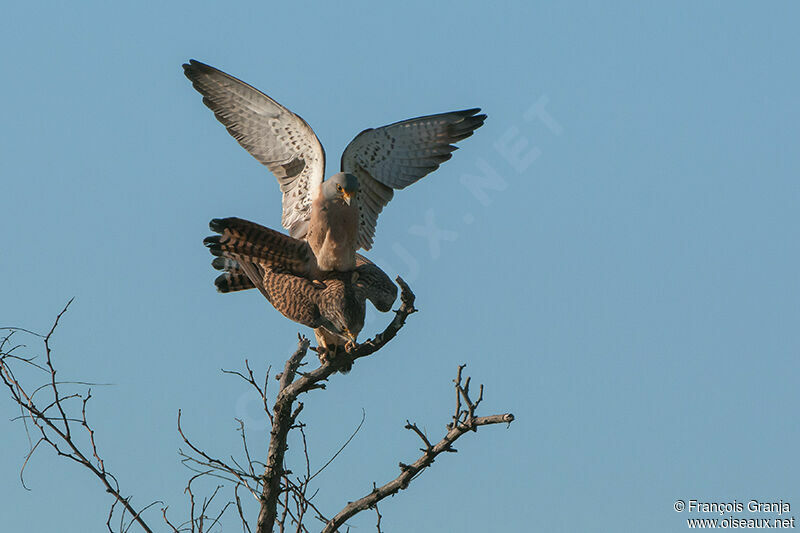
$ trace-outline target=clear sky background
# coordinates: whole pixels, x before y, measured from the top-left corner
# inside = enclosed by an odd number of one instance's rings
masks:
[[[328,515],[398,474],[397,463],[418,457],[418,438],[402,427],[409,418],[440,439],[453,408],[452,379],[459,363],[486,388],[482,414],[514,412],[517,422],[471,433],[404,492],[380,505],[385,531],[684,531],[688,514],[673,511],[674,500],[736,501],[784,499],[800,515],[798,402],[800,293],[798,238],[800,107],[800,11],[794,4],[729,2],[508,4],[404,2],[400,7],[370,3],[193,3],[7,2],[0,20],[2,123],[0,145],[0,215],[4,236],[0,256],[0,325],[45,331],[70,297],[76,298],[53,339],[60,377],[114,384],[95,389],[90,411],[104,458],[136,504],[163,499],[177,519],[187,508],[182,494],[189,472],[179,464],[176,413],[182,408],[186,433],[219,457],[240,451],[234,417],[246,419],[255,450],[263,450],[268,432],[249,391],[219,368],[240,368],[247,357],[258,371],[281,365],[306,329],[284,319],[258,293],[216,294],[209,255],[201,244],[211,217],[238,216],[280,228],[280,196],[274,178],[229,137],[182,74],[181,64],[194,57],[246,80],[305,118],[323,141],[332,175],[346,144],[362,129],[430,113],[481,106],[490,118],[439,171],[397,195],[381,216],[371,258],[412,283],[420,310],[388,347],[304,399],[313,467],[322,465],[367,414],[364,428],[319,479],[317,503]],[[27,467],[27,492],[17,476],[29,443],[5,392],[0,399],[0,509],[4,531],[102,531],[110,499],[90,474],[42,449]],[[372,314],[361,338],[382,329],[391,316]],[[373,531],[375,516],[369,512],[353,520],[354,531]],[[471,175],[490,184],[475,191]],[[29,354],[41,350],[29,337]],[[238,528],[234,514],[225,531]]]

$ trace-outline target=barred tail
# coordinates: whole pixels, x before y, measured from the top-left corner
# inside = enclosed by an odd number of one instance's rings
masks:
[[[239,263],[232,259],[221,257],[217,257],[212,261],[212,265],[215,269],[225,271],[215,279],[214,284],[219,292],[224,293],[246,290],[255,288],[253,282],[249,279]]]
[[[242,263],[251,263],[269,267],[280,267],[297,274],[304,275],[310,271],[314,263],[313,255],[307,243],[249,221],[233,217],[221,219],[212,219],[209,225],[211,229],[219,234],[205,238],[204,243],[213,255],[239,264],[239,268],[226,268],[224,262],[214,266],[230,273],[231,286],[238,286],[239,274],[245,274],[240,267]]]

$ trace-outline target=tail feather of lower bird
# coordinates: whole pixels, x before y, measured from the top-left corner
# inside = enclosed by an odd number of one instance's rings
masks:
[[[234,292],[256,288],[271,302],[276,306],[276,295],[275,291],[277,280],[289,280],[305,290],[306,277],[317,265],[308,243],[270,229],[249,221],[237,218],[226,218],[211,220],[210,228],[219,234],[205,238],[204,242],[215,257],[212,262],[212,267],[223,272],[213,282],[220,293]],[[384,312],[390,310],[397,296],[397,287],[381,269],[364,256],[356,254],[355,276],[352,282],[362,298],[369,299],[378,310]],[[286,314],[282,309],[278,301],[277,308]]]
[[[212,263],[212,267],[223,272],[215,279],[214,284],[219,292],[224,293],[246,290],[255,288],[254,283],[250,279],[237,261],[227,257],[215,257]]]
[[[212,254],[222,259],[211,264],[216,268],[234,273],[242,268],[228,268],[226,261],[232,261],[240,264],[247,263],[259,264],[265,267],[280,267],[301,275],[308,273],[313,268],[314,262],[313,255],[307,243],[252,222],[234,217],[219,219],[212,219],[208,226],[219,234],[205,238],[204,243]]]
[[[226,293],[252,289],[256,287],[244,272],[225,272],[217,277],[214,282],[215,285],[218,291],[222,293]]]

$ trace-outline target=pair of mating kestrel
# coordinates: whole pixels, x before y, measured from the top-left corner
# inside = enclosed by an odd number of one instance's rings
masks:
[[[478,108],[420,117],[361,132],[347,146],[341,158],[341,171],[324,181],[325,151],[310,126],[301,118],[255,88],[223,72],[192,59],[182,67],[196,90],[203,94],[203,101],[238,142],[277,177],[282,194],[282,223],[289,235],[237,218],[213,219],[209,227],[218,234],[203,241],[216,257],[211,265],[224,272],[214,281],[220,293],[256,288],[287,318],[313,328],[320,346],[330,349],[354,342],[363,326],[367,298],[381,312],[389,311],[396,297],[397,287],[381,269],[356,252],[371,249],[378,216],[393,196],[393,189],[403,189],[438,168],[458,148],[452,144],[470,136],[487,118]]]

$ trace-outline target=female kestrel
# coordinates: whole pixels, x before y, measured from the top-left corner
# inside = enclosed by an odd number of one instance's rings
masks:
[[[237,218],[212,219],[209,227],[218,234],[207,238],[203,241],[216,258],[211,265],[224,272],[214,282],[220,292],[230,292],[254,288],[258,288],[277,310],[290,319],[314,329],[320,346],[330,349],[355,342],[364,324],[366,299],[370,300],[379,311],[387,312],[396,298],[397,287],[380,268],[358,254],[355,267],[349,272],[332,271],[309,274],[314,268],[313,256],[308,243],[283,234],[249,221]]]

